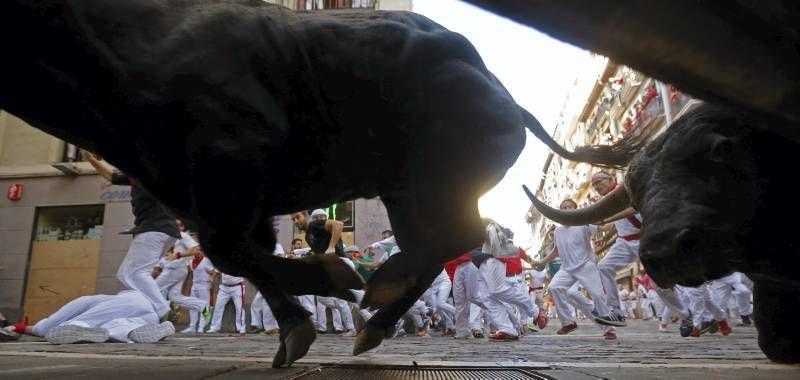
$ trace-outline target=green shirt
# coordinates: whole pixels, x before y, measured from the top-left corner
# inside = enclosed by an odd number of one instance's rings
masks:
[[[374,263],[374,258],[369,256],[365,256],[355,260],[354,263],[356,267],[356,271],[363,277],[365,281],[369,279],[373,274],[376,270],[370,270],[359,264],[361,262],[370,264]]]

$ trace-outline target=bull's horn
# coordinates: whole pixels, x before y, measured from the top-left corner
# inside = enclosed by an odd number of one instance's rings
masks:
[[[560,224],[570,226],[585,225],[598,222],[618,213],[630,206],[630,200],[628,192],[625,186],[621,185],[594,204],[585,208],[574,210],[561,210],[550,207],[537,198],[524,184],[523,189],[532,202],[535,208],[543,215],[547,218]]]

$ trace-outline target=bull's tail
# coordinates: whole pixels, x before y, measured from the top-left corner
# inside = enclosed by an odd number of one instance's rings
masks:
[[[584,162],[603,167],[622,168],[626,166],[637,152],[645,146],[651,136],[636,131],[632,131],[620,140],[612,145],[601,145],[577,147],[574,151],[570,151],[558,144],[543,127],[537,119],[524,108],[520,107],[520,111],[526,128],[531,131],[534,135],[554,152],[562,157],[573,161]]]

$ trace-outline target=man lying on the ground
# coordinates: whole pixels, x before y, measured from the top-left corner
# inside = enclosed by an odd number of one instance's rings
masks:
[[[55,344],[63,344],[89,342],[100,343],[108,341],[135,343],[155,343],[175,333],[174,325],[168,321],[159,323],[159,318],[152,303],[141,293],[137,291],[126,290],[114,295],[97,295],[80,297],[68,303],[53,314],[31,326],[21,323],[7,325],[1,335],[24,334],[42,337]]]

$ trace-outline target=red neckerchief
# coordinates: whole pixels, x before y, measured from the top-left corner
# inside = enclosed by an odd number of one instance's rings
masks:
[[[203,257],[194,257],[191,263],[192,267],[193,270],[197,268],[197,267],[203,259]]]

